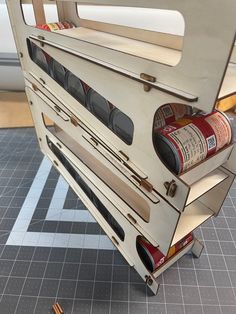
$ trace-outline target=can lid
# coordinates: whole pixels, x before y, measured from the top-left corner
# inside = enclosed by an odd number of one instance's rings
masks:
[[[110,124],[113,131],[123,140],[128,144],[130,145],[132,142],[133,138],[134,126],[132,121],[128,116],[118,109],[117,108],[113,110],[110,117]]]
[[[179,174],[181,170],[181,163],[180,158],[178,152],[176,148],[171,141],[168,140],[165,136],[158,132],[155,134],[154,141],[154,145],[157,153],[160,157],[163,163],[172,171],[177,174]]]
[[[43,51],[42,49],[35,45],[33,45],[32,48],[32,60],[41,68],[46,72],[49,73],[49,68],[46,55]]]
[[[63,65],[62,65],[54,59],[52,59],[50,63],[50,69],[51,75],[60,85],[64,87],[65,85],[65,80],[66,70]]]
[[[95,91],[92,89],[90,89],[87,95],[87,99],[88,109],[100,120],[105,124],[108,126],[112,107],[108,101],[103,97]]]
[[[222,115],[226,120],[226,123],[228,123],[229,139],[228,144],[232,142],[234,134],[233,126],[234,128],[234,126],[231,119],[230,118],[230,113],[228,112],[223,112],[219,110],[215,109],[215,111]]]
[[[142,238],[137,240],[137,250],[140,257],[143,263],[150,272],[153,272],[155,269],[155,263],[153,258],[151,254],[146,247],[144,241],[142,241]]]
[[[86,106],[86,95],[82,84],[79,78],[69,71],[67,71],[66,76],[66,88],[69,93],[75,98],[84,106]]]

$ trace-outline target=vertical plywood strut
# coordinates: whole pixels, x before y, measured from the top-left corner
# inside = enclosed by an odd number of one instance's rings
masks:
[[[60,1],[56,1],[56,2],[58,13],[59,20],[62,21],[66,20],[64,6],[63,2]]]
[[[33,8],[35,16],[36,24],[45,24],[46,22],[45,12],[44,11],[43,0],[32,0]]]

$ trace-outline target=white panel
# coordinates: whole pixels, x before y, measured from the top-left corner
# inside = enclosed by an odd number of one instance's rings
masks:
[[[6,5],[2,3],[0,3],[0,10],[1,14],[0,23],[0,52],[16,52],[16,48],[12,32],[10,22]]]
[[[93,20],[103,22],[114,24],[121,25],[143,29],[169,33],[171,34],[183,36],[184,32],[184,20],[181,14],[177,11],[159,10],[155,10],[147,8],[137,8],[119,7],[105,6],[101,7],[97,6],[92,6],[78,5],[80,18]]]

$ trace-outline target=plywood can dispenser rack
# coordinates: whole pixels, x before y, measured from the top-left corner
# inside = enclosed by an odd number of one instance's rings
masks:
[[[24,20],[22,6],[30,1],[7,0],[14,35],[25,79],[27,94],[42,152],[48,156],[73,189],[78,195],[118,249],[126,259],[136,270],[154,293],[158,291],[158,276],[189,250],[199,257],[203,247],[201,243],[195,238],[160,267],[152,272],[148,270],[138,254],[136,245],[138,237],[144,237],[164,254],[168,254],[170,248],[212,216],[217,216],[234,179],[236,171],[236,145],[231,144],[184,173],[177,176],[165,166],[156,153],[153,144],[153,121],[157,109],[166,104],[183,104],[211,113],[219,100],[235,98],[236,92],[236,67],[235,46],[236,22],[235,18],[236,6],[235,0],[222,1],[218,0],[196,1],[192,0],[184,3],[180,0],[126,0],[40,1],[32,1],[36,23],[41,24],[45,22],[44,4],[54,3],[57,7],[59,21],[71,21],[76,27],[55,32],[50,32],[27,25]],[[81,19],[77,10],[77,4],[90,5],[136,7],[179,11],[185,19],[185,37]],[[106,125],[83,104],[67,91],[67,85],[56,81],[50,71],[40,66],[32,52],[34,48],[44,54],[49,63],[52,58],[61,65],[66,72],[70,72],[107,100],[108,108],[111,103],[111,110],[117,110],[131,123],[132,137],[128,139],[111,127]],[[53,122],[53,126],[45,123],[47,117]],[[108,223],[113,221],[113,227]]]

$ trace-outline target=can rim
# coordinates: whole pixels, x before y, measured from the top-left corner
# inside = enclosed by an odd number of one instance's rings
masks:
[[[90,88],[86,95],[86,97],[87,107],[90,112],[100,120],[107,125],[111,124],[110,123],[110,117],[111,113],[113,110],[111,107],[111,106],[110,102],[97,92],[94,89]],[[93,94],[97,94],[104,101],[101,103],[99,103],[103,105],[95,106],[97,105],[92,105],[91,100],[91,98]],[[104,108],[108,118],[104,119],[96,114],[97,112],[95,107]]]
[[[139,239],[138,243],[140,246],[144,251],[147,255],[149,259],[152,266],[152,270],[150,271],[154,271],[155,270],[155,266],[156,264],[152,255],[145,245],[145,243],[141,238],[141,242]]]
[[[159,132],[157,132],[156,135],[156,137],[160,139],[166,144],[167,144],[173,153],[173,154],[175,161],[176,165],[175,170],[171,169],[165,164],[163,159],[161,158],[160,158],[164,166],[165,166],[172,172],[176,173],[178,176],[181,172],[181,162],[180,157],[177,152],[179,152],[178,151],[174,144],[170,141],[162,134]],[[158,148],[156,148],[157,153],[159,157],[161,157],[159,153]]]
[[[82,88],[84,95],[83,103],[81,103],[82,106],[87,107],[87,94],[80,78],[78,77],[69,70],[67,69],[65,76],[65,90],[70,94],[69,90],[69,86],[68,81],[69,81],[69,77],[72,76],[76,79],[81,88]],[[71,95],[73,97],[78,101],[79,101],[75,96]]]
[[[230,131],[231,135],[230,140],[229,139],[229,144],[232,142],[233,138],[233,132],[234,134],[233,130],[232,121],[231,123],[230,119],[226,114],[226,113],[221,111],[217,109],[215,109],[215,111],[223,115],[227,121],[228,121],[231,132]]]
[[[39,66],[35,61],[36,52],[40,52],[45,60],[45,62],[44,63],[46,68],[47,68],[46,72],[49,73],[50,73],[50,67],[48,61],[44,52],[41,48],[34,44],[32,47],[32,61],[36,63]],[[37,58],[36,59],[37,61]]]
[[[53,58],[52,59],[51,61],[50,59],[49,67],[51,71],[51,75],[54,79],[55,77],[54,73],[55,71],[55,63],[56,63],[63,68],[64,72],[64,83],[66,82],[66,78],[67,70],[62,64]]]

